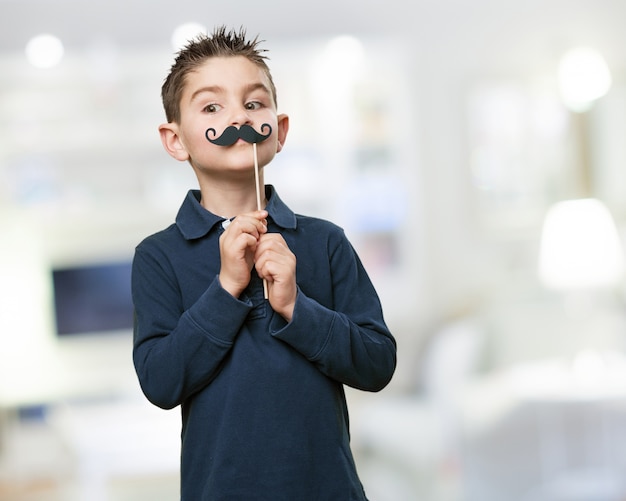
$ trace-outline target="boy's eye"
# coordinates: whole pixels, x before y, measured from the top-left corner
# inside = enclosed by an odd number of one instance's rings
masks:
[[[263,104],[257,101],[252,101],[247,103],[246,104],[245,106],[247,110],[257,110],[261,108]]]
[[[216,104],[210,104],[206,106],[204,106],[206,107],[202,110],[209,113],[213,113],[217,112],[220,108],[220,106]]]

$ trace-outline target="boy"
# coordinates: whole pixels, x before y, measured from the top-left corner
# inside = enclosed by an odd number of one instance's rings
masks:
[[[245,30],[227,32],[222,26],[209,37],[198,37],[179,52],[161,91],[167,120],[159,129],[164,148],[176,160],[190,162],[201,188],[188,193],[172,226],[142,241],[135,251],[132,285],[136,314],[133,359],[143,392],[152,403],[167,409],[182,405],[181,500],[186,501],[282,501],[366,501],[351,454],[344,384],[368,391],[379,391],[390,381],[396,365],[396,342],[385,325],[379,300],[355,252],[340,229],[329,222],[294,214],[280,199],[271,185],[263,189],[262,210],[258,210],[252,144],[240,139],[230,146],[214,144],[212,139],[230,126],[248,125],[268,138],[257,144],[260,187],[263,169],[283,147],[288,131],[288,116],[277,113],[276,92],[258,40],[246,40]]]

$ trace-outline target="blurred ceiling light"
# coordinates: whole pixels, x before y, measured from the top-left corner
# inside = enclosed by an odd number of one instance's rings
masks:
[[[348,35],[344,35],[333,38],[329,41],[326,47],[325,54],[327,69],[336,75],[340,75],[345,79],[349,81],[355,78],[361,70],[365,57],[365,52],[362,44],[359,39]]]
[[[205,26],[199,23],[190,22],[179,25],[173,32],[171,38],[171,43],[174,49],[177,51],[184,47],[190,41],[201,34],[206,34],[207,30]]]
[[[51,68],[57,65],[63,57],[64,53],[64,48],[60,39],[55,36],[48,34],[41,34],[29,40],[26,46],[25,50],[28,61],[34,66],[38,68]]]
[[[594,49],[583,47],[570,50],[564,54],[559,63],[558,75],[561,94],[565,105],[574,112],[583,112],[588,110],[594,101],[605,95],[608,91],[612,82],[610,71],[606,62],[602,55]]]
[[[362,56],[363,52],[363,47],[361,42],[356,37],[348,35],[341,35],[331,39],[328,43],[327,46],[328,51],[333,54],[339,54],[345,56],[355,55],[358,56]]]
[[[552,206],[546,215],[542,232],[539,260],[539,277],[546,287],[559,290],[570,290],[591,289],[616,286],[623,277],[624,269],[624,254],[615,223],[607,207],[597,199],[583,199],[562,201]]]
[[[364,75],[366,58],[365,51],[360,40],[352,36],[344,35],[330,39],[323,44],[310,67],[310,81],[314,102],[315,112],[321,116],[331,113],[335,119],[329,121],[325,130],[325,135],[331,143],[336,146],[350,144],[355,140],[355,132],[357,128],[354,124],[356,109],[354,102],[354,96],[356,85]]]

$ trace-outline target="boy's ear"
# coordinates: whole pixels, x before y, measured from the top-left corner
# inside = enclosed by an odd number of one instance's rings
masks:
[[[189,155],[180,139],[178,131],[178,127],[176,123],[166,123],[159,126],[160,137],[165,150],[175,159],[181,161],[186,161],[189,159]]]
[[[279,114],[277,118],[277,133],[278,137],[277,152],[281,151],[285,143],[289,127],[289,119],[288,115],[284,114]]]

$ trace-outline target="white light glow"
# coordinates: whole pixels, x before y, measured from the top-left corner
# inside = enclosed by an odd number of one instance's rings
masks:
[[[177,51],[184,47],[190,41],[199,35],[208,33],[205,26],[201,24],[193,22],[190,22],[179,25],[174,31],[171,37],[171,43],[174,49]]]
[[[609,211],[603,203],[595,199],[581,199],[560,202],[551,207],[546,216],[543,228],[539,261],[539,275],[542,281],[547,287],[557,289],[579,289],[616,286],[622,278],[624,270],[624,255],[615,223]]]
[[[357,127],[353,126],[355,118],[354,95],[356,85],[363,76],[366,65],[366,55],[362,42],[356,38],[348,35],[333,38],[326,42],[312,62],[310,83],[315,102],[315,108],[320,117],[333,116],[333,120],[328,121],[325,133],[331,142],[337,146],[341,142],[344,146],[354,140],[352,135]]]
[[[582,112],[588,110],[594,101],[605,95],[611,86],[612,78],[606,61],[600,53],[590,48],[576,48],[565,53],[560,62],[558,73],[560,89],[564,103],[571,111]]]
[[[60,39],[50,34],[41,34],[31,39],[27,44],[25,50],[27,58],[32,65],[38,68],[51,68],[59,64],[63,57],[64,53],[64,48]]]
[[[326,70],[337,76],[339,76],[346,80],[351,81],[355,79],[361,71],[365,58],[365,53],[362,43],[355,37],[344,35],[332,39],[328,42],[324,56],[326,61]]]

